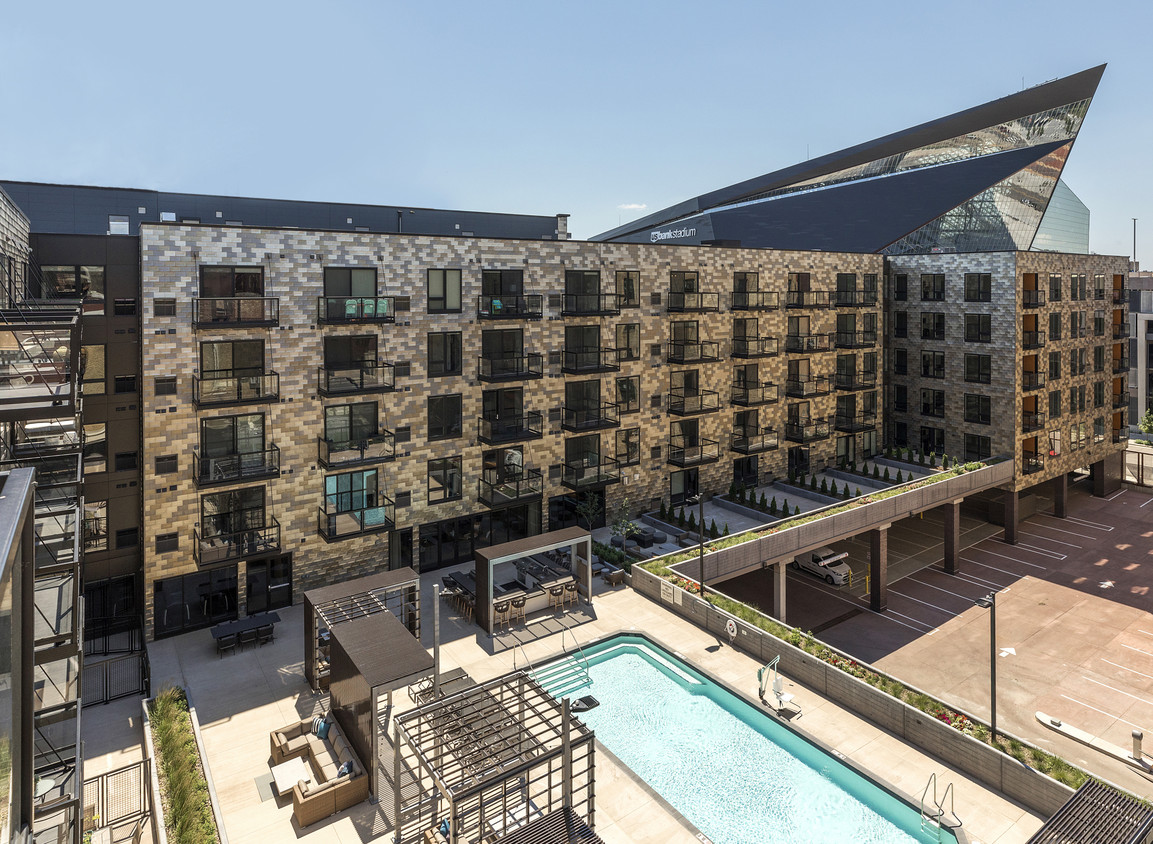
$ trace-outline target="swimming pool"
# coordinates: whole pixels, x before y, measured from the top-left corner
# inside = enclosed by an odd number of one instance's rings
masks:
[[[617,636],[584,649],[589,672],[565,659],[548,664],[534,672],[543,686],[555,695],[574,699],[592,694],[600,705],[578,716],[593,729],[601,743],[716,844],[819,844],[823,842],[856,842],[860,844],[918,844],[941,841],[956,844],[956,838],[946,830],[922,831],[920,812],[644,637]]]

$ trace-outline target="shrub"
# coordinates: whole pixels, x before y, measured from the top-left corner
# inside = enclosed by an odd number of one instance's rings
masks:
[[[890,474],[889,467],[885,467],[883,475],[883,479],[886,483],[890,482]]]
[[[694,511],[689,511],[687,526],[690,531],[695,531],[697,527],[696,520],[696,515]]]
[[[787,498],[784,498],[783,503],[783,514],[788,515],[791,511],[788,502]]]
[[[776,499],[774,495],[769,504],[768,511],[770,515],[776,515],[778,507]]]
[[[820,485],[820,492],[823,494],[828,494],[828,486],[827,481],[823,476]]]
[[[728,489],[728,494],[730,498],[734,497],[737,489],[737,486],[735,482],[731,482]]]
[[[788,472],[788,482],[791,484],[795,482],[796,478],[796,474],[794,470],[790,468]]]
[[[861,491],[859,487],[858,486],[855,490],[855,494],[856,498],[861,496]]]
[[[849,489],[847,482],[844,485],[842,492],[842,498],[847,500],[851,497]]]
[[[942,469],[950,469],[950,459],[947,454],[942,459]]]
[[[873,464],[873,470],[872,475],[874,479],[880,479],[880,472],[878,464]]]
[[[685,527],[686,523],[684,508],[682,507],[679,511],[677,515],[677,521],[678,527],[683,528]]]
[[[718,539],[720,534],[714,517],[711,521],[709,529],[709,534],[712,539]]]
[[[660,504],[658,515],[661,521],[666,521],[668,514],[664,501],[662,497]]]
[[[169,686],[165,688],[154,698],[149,708],[150,723],[155,741],[158,760],[158,774],[168,803],[165,818],[169,839],[184,844],[208,844],[219,841],[210,803],[207,785],[204,777],[188,711],[188,702],[183,689]]]
[[[816,491],[818,487],[817,482],[817,477],[815,473],[810,477],[809,487],[812,490]]]
[[[930,455],[930,464],[929,464],[931,468],[937,468],[937,460],[935,452]]]
[[[918,463],[921,467],[926,465],[926,458],[923,451],[918,454]]]
[[[758,507],[762,510],[766,510],[768,505],[767,504],[765,493],[762,490],[758,503]]]
[[[799,505],[794,507],[793,512],[794,515],[798,515],[800,512],[800,510]]]
[[[904,482],[901,470],[897,470],[896,476],[895,483],[900,484]],[[911,472],[910,477],[911,479]]]
[[[727,522],[725,522],[723,527],[722,536],[726,536],[730,535],[730,531],[729,526]]]

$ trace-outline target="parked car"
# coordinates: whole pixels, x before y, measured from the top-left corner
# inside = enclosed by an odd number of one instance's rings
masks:
[[[821,547],[797,556],[792,563],[792,567],[799,570],[803,569],[823,578],[831,585],[843,585],[849,582],[851,570],[845,561],[847,554],[839,553],[828,547]]]

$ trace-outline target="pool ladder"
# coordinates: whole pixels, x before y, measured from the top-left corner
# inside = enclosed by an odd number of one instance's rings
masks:
[[[556,698],[565,697],[577,689],[587,686],[591,683],[588,660],[571,630],[565,625],[562,629],[562,650],[565,656],[552,663],[531,671],[530,675]],[[572,651],[565,644],[565,633],[572,637]]]
[[[962,826],[962,822],[955,813],[953,797],[954,792],[952,783],[947,784],[941,797],[937,798],[937,778],[934,772],[930,777],[922,793],[920,803],[921,827],[923,832],[935,833],[938,842],[942,841],[942,828],[954,829]],[[946,813],[946,803],[949,807]]]

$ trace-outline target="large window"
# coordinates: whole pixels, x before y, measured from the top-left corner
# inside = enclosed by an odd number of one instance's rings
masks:
[[[344,405],[332,406],[324,408],[325,422],[325,439],[332,443],[343,445],[360,443],[374,436],[379,432],[377,424],[378,413],[376,401]]]
[[[218,622],[237,618],[237,569],[235,564],[205,571],[153,581],[154,598],[154,630],[157,638],[209,626]]]
[[[83,299],[82,309],[84,313],[103,313],[105,309],[105,268],[101,266],[66,266],[55,265],[41,267],[43,284],[38,298],[33,290],[28,291],[34,298],[53,299]]]
[[[616,329],[616,346],[619,353],[619,360],[623,361],[640,359],[640,326],[637,322],[629,324],[617,324]]]
[[[922,426],[920,431],[921,435],[920,446],[920,450],[924,453],[940,453],[944,451],[945,432],[943,428]]]
[[[201,266],[200,291],[201,298],[259,297],[264,295],[264,267]]]
[[[921,373],[923,377],[938,379],[943,379],[945,376],[945,356],[944,352],[934,351],[922,351],[922,368]]]
[[[1050,274],[1049,279],[1049,294],[1048,298],[1050,303],[1062,301],[1062,277],[1058,274]]]
[[[906,301],[908,297],[908,278],[906,274],[898,274],[893,277],[893,298],[897,301]]]
[[[620,413],[640,412],[639,399],[639,376],[616,378],[616,399]]]
[[[82,392],[88,395],[100,395],[106,393],[105,346],[101,345],[83,345],[81,350]]]
[[[991,424],[991,397],[977,394],[965,394],[965,421],[985,425]]]
[[[460,499],[462,495],[462,457],[458,455],[453,457],[430,460],[428,464],[428,495],[427,499],[430,504]]]
[[[84,468],[85,473],[95,473],[107,471],[107,458],[108,454],[105,423],[93,423],[83,425],[83,446]]]
[[[991,274],[985,273],[966,273],[964,277],[964,293],[965,301],[972,302],[991,302]]]
[[[1061,354],[1059,351],[1049,352],[1048,359],[1048,378],[1051,380],[1059,379],[1061,376]]]
[[[907,386],[902,384],[894,385],[894,408],[896,411],[903,412],[907,411],[908,407]]]
[[[455,438],[462,436],[462,398],[460,394],[428,397],[428,437],[429,441]]]
[[[945,295],[945,274],[921,274],[921,287],[922,285],[921,297],[922,301],[944,301]]]
[[[211,458],[220,458],[259,453],[263,452],[265,447],[265,424],[264,413],[216,417],[201,420],[200,455],[202,459]]]
[[[616,271],[616,292],[618,296],[619,307],[639,307],[640,299],[640,273],[636,271]]]
[[[462,332],[457,332],[428,333],[428,377],[436,377],[454,375],[460,375],[462,371]]]
[[[489,296],[498,296],[513,297],[522,295],[524,291],[523,286],[523,270],[517,269],[493,269],[482,271],[482,295]],[[444,271],[448,272],[460,272],[458,271]]]
[[[965,381],[976,383],[991,383],[991,355],[973,354],[965,354],[964,358],[965,372]]]
[[[1051,391],[1048,395],[1048,415],[1050,420],[1055,420],[1062,414],[1061,397],[1061,391]]]
[[[903,375],[907,374],[907,350],[902,348],[894,349],[894,373],[898,375]]]
[[[944,313],[927,312],[921,314],[921,339],[938,340],[945,340],[945,317]]]
[[[945,396],[943,390],[925,389],[921,389],[921,411],[922,415],[944,418],[945,413]]]
[[[462,311],[461,298],[461,271],[457,269],[430,269],[427,276],[428,294],[428,313],[456,313]]]
[[[376,296],[377,282],[377,272],[375,268],[324,267],[324,293],[326,297],[346,297],[369,298]]]
[[[635,427],[616,431],[616,447],[615,452],[616,458],[621,466],[636,465],[640,464],[640,429]]]
[[[971,434],[965,434],[965,457],[966,461],[974,461],[986,459],[991,456],[991,438],[987,436]]]
[[[256,530],[265,527],[265,489],[262,485],[238,490],[201,495],[201,533],[204,541],[239,542],[239,535],[246,531]]]
[[[214,372],[219,377],[229,377],[254,376],[262,374],[264,369],[264,340],[245,340],[241,341],[201,342],[200,351],[201,378],[211,379]]]
[[[991,342],[991,316],[988,314],[965,314],[965,342],[978,342],[987,343]]]
[[[325,512],[330,515],[344,513],[359,512],[379,506],[378,470],[370,469],[325,476]]]
[[[897,338],[907,338],[908,334],[908,313],[905,311],[894,311],[893,316],[894,336]]]

